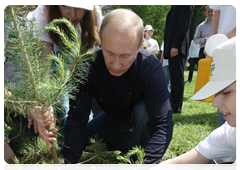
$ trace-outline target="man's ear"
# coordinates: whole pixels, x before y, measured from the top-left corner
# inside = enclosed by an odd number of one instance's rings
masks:
[[[139,52],[141,48],[144,41],[145,40],[143,40],[139,47],[139,48],[137,52]]]

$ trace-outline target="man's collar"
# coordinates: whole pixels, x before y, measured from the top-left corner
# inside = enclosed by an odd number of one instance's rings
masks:
[[[208,23],[208,22],[212,22],[213,21],[209,21],[206,17],[205,19],[205,22]]]

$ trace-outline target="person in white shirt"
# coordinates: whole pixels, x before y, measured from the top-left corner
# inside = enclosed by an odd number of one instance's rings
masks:
[[[227,36],[229,38],[235,37],[236,35],[236,9],[234,6],[230,5],[211,5],[208,7],[215,10],[213,18],[212,23],[210,34],[209,36],[211,36],[218,33],[219,34],[223,34]]]
[[[161,52],[162,50],[160,61],[162,63],[162,67],[164,71],[167,83],[169,93],[170,91],[171,93],[171,83],[170,79],[171,81],[170,77],[169,66],[168,59],[164,59],[163,55],[164,57],[164,41],[161,46]]]
[[[211,132],[211,134],[205,139],[199,143],[196,147],[184,154],[169,160],[163,162],[161,163],[168,164],[193,164],[208,163],[212,160],[220,160],[226,162],[233,162],[236,158],[236,37],[229,40],[227,40],[213,49],[212,57],[211,72],[210,81],[191,98],[193,100],[202,100],[215,95],[212,103],[213,107],[217,107],[220,111],[224,113],[222,118],[226,119],[225,124]],[[211,43],[209,42],[211,38],[215,38],[220,35],[217,35],[210,37],[205,45],[215,46],[214,43],[218,41]]]
[[[159,47],[158,42],[154,39],[151,38],[153,34],[154,29],[153,29],[151,25],[146,25],[144,29],[144,33],[145,37],[144,39],[143,48],[147,50],[156,56],[159,54]]]
[[[199,51],[200,49],[199,44],[195,44],[193,40],[192,39],[190,46],[189,53],[188,57],[186,61],[190,63],[190,66],[188,79],[187,83],[191,83],[194,69],[195,64],[197,64],[198,67],[199,55]]]

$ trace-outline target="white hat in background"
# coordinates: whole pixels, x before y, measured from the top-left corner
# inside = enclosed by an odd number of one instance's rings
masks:
[[[222,43],[216,47],[216,45],[215,47],[216,41],[212,41],[213,39],[217,40],[216,36],[220,36],[219,37],[220,40],[223,36],[218,34],[214,36],[216,37],[210,37],[207,41],[205,48],[210,50],[211,53],[212,50],[212,55],[209,53],[212,57],[211,68],[210,81],[204,86],[192,97],[189,99],[196,100],[203,100],[212,96],[224,89],[236,81],[236,37],[230,39]],[[210,47],[214,48],[215,49],[211,49]]]
[[[229,39],[228,38],[226,35],[222,34],[216,34],[207,39],[205,46],[205,49],[204,50],[207,55],[211,57],[212,57],[212,54],[216,47]]]
[[[82,5],[64,5],[66,6],[74,8],[80,8],[85,9],[91,11],[93,10],[93,5],[90,5],[86,3],[84,6],[84,4]]]
[[[151,25],[146,25],[144,29],[144,31],[153,30],[154,32],[154,30]]]

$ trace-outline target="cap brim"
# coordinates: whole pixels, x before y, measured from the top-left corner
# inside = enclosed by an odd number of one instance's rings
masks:
[[[74,8],[80,8],[90,11],[94,10],[93,9],[93,5],[83,5],[79,6],[73,5],[64,5],[66,6]]]
[[[208,98],[214,95],[220,91],[224,89],[236,81],[236,79],[230,79],[226,80],[212,81],[210,81],[198,91],[195,95],[190,98],[192,100],[203,100]]]

